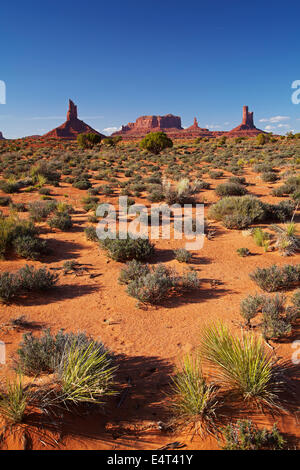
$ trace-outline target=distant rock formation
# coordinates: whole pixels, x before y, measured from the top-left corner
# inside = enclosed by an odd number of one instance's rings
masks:
[[[5,138],[3,136],[2,132],[0,132],[0,140],[5,140]]]
[[[100,135],[104,138],[105,136],[94,129],[84,122],[78,119],[77,114],[77,107],[72,100],[69,100],[69,108],[67,114],[67,120],[60,126],[52,130],[46,134],[41,137],[46,138],[68,139],[72,140],[77,138],[78,134],[87,133],[92,133]]]
[[[181,123],[181,119],[179,116],[175,116],[171,114],[168,114],[164,116],[153,116],[155,115],[143,116],[137,118],[135,123],[131,122],[124,126],[122,126],[121,130],[112,134],[115,135],[129,135],[132,137],[136,136],[139,137],[146,134],[150,132],[155,132],[160,131],[167,132],[177,132],[182,129]]]
[[[264,133],[265,132],[261,130],[256,128],[254,124],[253,117],[253,112],[249,112],[248,110],[248,106],[243,106],[243,116],[242,123],[238,126],[230,131],[228,132],[229,136],[234,136],[232,135],[239,136],[256,135],[260,133]]]

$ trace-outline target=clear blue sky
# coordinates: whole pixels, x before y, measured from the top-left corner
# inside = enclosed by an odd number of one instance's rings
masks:
[[[241,122],[242,104],[253,110],[256,126],[265,129],[267,125],[273,132],[284,133],[288,130],[300,131],[300,106],[291,103],[291,83],[300,78],[300,5],[298,1],[239,1],[116,0],[112,2],[94,1],[64,1],[50,0],[24,2],[25,1],[2,2],[0,35],[1,49],[0,79],[7,83],[7,104],[0,104],[0,130],[8,138],[44,133],[64,122],[69,97],[78,105],[79,116],[96,129],[117,128],[141,115],[171,113],[182,116],[183,126],[191,125],[194,116],[198,117],[199,125],[217,129],[231,129]]]

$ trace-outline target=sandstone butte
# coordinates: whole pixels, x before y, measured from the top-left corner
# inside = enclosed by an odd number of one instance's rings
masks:
[[[188,138],[204,137],[215,138],[223,135],[231,137],[246,136],[254,136],[265,132],[255,127],[253,119],[253,112],[248,112],[248,106],[243,106],[243,119],[241,124],[230,131],[210,131],[209,129],[199,127],[197,119],[194,117],[194,124],[183,130],[181,123],[181,117],[170,114],[163,116],[142,116],[137,118],[135,123],[131,122],[121,128],[121,130],[114,133],[111,135],[121,135],[126,140],[128,139],[139,138],[150,132],[154,132],[161,131],[167,133],[170,137],[183,139]]]
[[[72,139],[76,139],[79,134],[86,133],[92,133],[106,137],[97,131],[81,120],[78,119],[77,112],[77,107],[72,100],[69,100],[69,108],[67,114],[67,120],[63,124],[47,133],[41,137],[46,138],[66,139],[70,140]]]

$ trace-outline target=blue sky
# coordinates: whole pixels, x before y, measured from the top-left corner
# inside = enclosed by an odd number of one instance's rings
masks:
[[[241,122],[242,106],[247,104],[253,112],[256,126],[279,134],[291,130],[300,131],[300,106],[291,102],[291,83],[300,78],[300,37],[299,33],[300,3],[295,1],[222,1],[116,0],[112,2],[92,1],[29,1],[2,2],[0,37],[1,45],[0,80],[5,81],[7,91],[6,104],[0,104],[0,129],[5,137],[12,138],[44,133],[64,122],[69,97],[78,105],[79,117],[100,131],[116,128],[145,114],[173,114],[181,116],[183,126],[190,126],[195,115],[200,125],[215,130],[233,128]]]

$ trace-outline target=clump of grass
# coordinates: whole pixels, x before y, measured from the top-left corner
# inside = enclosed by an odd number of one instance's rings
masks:
[[[60,385],[64,403],[72,402],[75,405],[85,402],[103,404],[103,398],[115,393],[112,389],[113,379],[116,367],[112,366],[112,359],[102,347],[97,347],[95,342],[90,342],[85,349],[80,347],[74,342],[65,350],[57,369],[58,380]]]
[[[174,416],[174,421],[177,425],[191,428],[193,432],[202,435],[206,433],[212,433],[216,431],[217,414],[220,403],[217,393],[219,388],[212,384],[208,384],[203,375],[201,364],[198,358],[187,355],[184,359],[181,369],[177,370],[176,375],[172,377],[171,396],[172,400],[170,405],[171,411]]]
[[[0,391],[0,414],[5,420],[6,424],[11,425],[17,424],[22,422],[24,417],[25,412],[29,399],[29,395],[26,391],[23,385],[22,380],[19,374],[14,380],[10,381],[8,380],[6,385],[6,389]]]
[[[244,247],[240,248],[238,248],[237,251],[238,255],[242,257],[246,257],[251,255],[251,254],[248,248]]]
[[[279,394],[282,390],[282,380],[279,376],[278,369],[274,364],[272,359],[266,352],[264,347],[262,338],[254,336],[253,334],[243,334],[241,338],[231,333],[227,327],[219,323],[208,327],[204,330],[201,342],[201,352],[202,356],[214,369],[214,376],[221,386],[228,390],[234,395],[244,400],[261,408],[265,407],[272,408],[282,409]]]
[[[252,231],[252,235],[256,245],[264,248],[264,251],[267,251],[269,247],[270,239],[270,234],[267,232],[258,227],[257,227]]]

